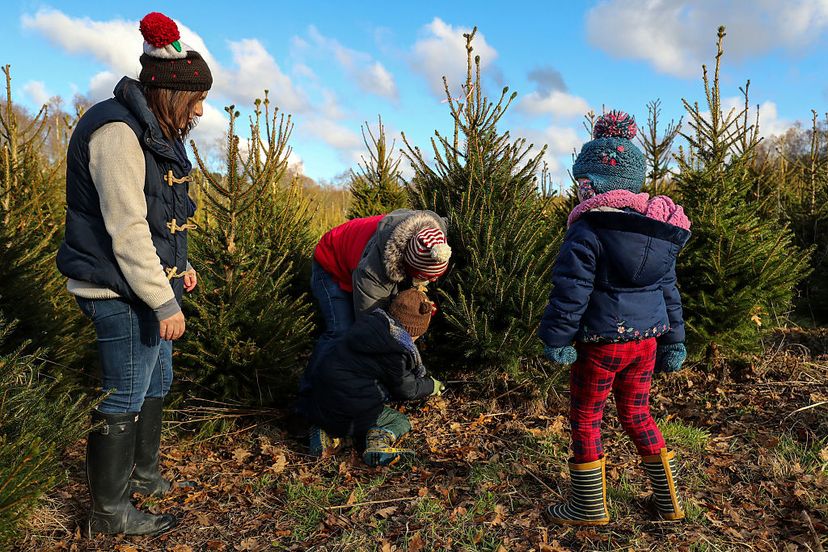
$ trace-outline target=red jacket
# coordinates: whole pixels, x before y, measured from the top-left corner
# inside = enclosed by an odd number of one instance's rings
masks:
[[[353,292],[352,275],[358,265],[367,244],[376,232],[379,222],[386,215],[377,215],[370,217],[353,219],[330,230],[321,238],[315,249],[314,258],[324,270],[332,276],[341,289],[349,293]]]

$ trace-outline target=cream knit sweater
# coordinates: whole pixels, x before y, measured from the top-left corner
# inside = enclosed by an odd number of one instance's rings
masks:
[[[117,263],[130,287],[140,299],[153,309],[158,319],[163,320],[181,311],[180,307],[175,299],[173,291],[154,246],[147,220],[147,206],[144,194],[145,174],[144,154],[135,134],[126,123],[114,122],[102,126],[92,134],[89,144],[89,170],[100,199],[100,205],[105,227],[112,240],[112,247]],[[90,299],[110,299],[120,297],[113,291],[88,282],[69,279],[67,286],[69,292],[79,297]]]

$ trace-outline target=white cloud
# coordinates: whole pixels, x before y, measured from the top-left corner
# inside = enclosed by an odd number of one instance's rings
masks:
[[[779,117],[778,110],[776,103],[772,101],[766,101],[758,104],[759,126],[759,135],[763,137],[768,137],[782,134],[792,127],[794,122]],[[722,98],[722,110],[725,117],[732,113],[732,117],[738,115],[745,107],[743,98],[738,96]],[[747,118],[748,125],[752,125],[756,124],[757,118],[757,105],[752,103],[749,107]],[[710,112],[703,112],[702,115],[706,120],[710,121]]]
[[[558,117],[566,118],[579,117],[587,113],[590,108],[588,102],[583,98],[558,90],[551,90],[545,94],[538,91],[534,91],[519,100],[518,108],[523,111],[532,115],[549,114]]]
[[[273,102],[288,111],[295,112],[306,111],[309,107],[307,98],[302,91],[296,88],[290,79],[281,69],[279,65],[258,40],[252,39],[245,39],[237,41],[230,41],[228,45],[232,53],[235,67],[230,69],[217,65],[217,69],[213,71],[215,79],[214,91],[226,96],[241,105],[249,105],[256,97],[262,97],[265,89],[269,90],[269,96]]]
[[[292,149],[288,157],[288,168],[292,170],[297,174],[301,175],[304,174],[304,160]]]
[[[297,130],[319,139],[339,150],[352,150],[360,148],[363,145],[361,137],[351,129],[328,118],[316,116],[312,116],[297,123]]]
[[[72,18],[57,10],[43,7],[34,16],[26,14],[22,16],[22,24],[25,29],[37,31],[54,44],[71,54],[88,54],[104,65],[126,75],[135,76],[140,72],[139,56],[142,51],[142,41],[137,22],[118,19],[107,21],[95,21],[87,17],[81,18]]]
[[[46,88],[44,81],[28,81],[22,88],[23,92],[32,104],[38,107],[48,103],[52,95]]]
[[[202,153],[202,156],[211,158],[223,155],[226,148],[226,135],[229,119],[226,112],[222,109],[216,109],[209,100],[203,103],[203,115],[199,118],[197,126],[191,131],[191,137],[196,143]]]
[[[345,71],[362,91],[394,101],[398,100],[398,92],[395,81],[392,75],[380,62],[373,59],[369,54],[348,48],[336,40],[322,35],[315,26],[311,26],[308,31],[310,38],[317,47],[332,54]],[[307,51],[310,45],[302,39],[294,39],[294,46]]]
[[[759,55],[776,48],[800,50],[812,43],[828,28],[828,2],[824,0],[793,0],[782,2],[775,0],[732,0],[725,3],[714,0],[651,0],[632,6],[626,0],[607,0],[590,9],[585,20],[588,40],[614,57],[640,59],[650,62],[659,72],[682,77],[701,75],[701,63],[711,64],[715,53],[716,31],[719,25],[726,25],[725,51],[728,58],[737,60]]]
[[[123,76],[109,71],[102,71],[93,76],[89,84],[87,95],[91,101],[97,102],[112,97],[113,91],[116,85]]]
[[[176,22],[181,33],[181,40],[200,53],[210,66],[214,81],[203,115],[192,134],[202,153],[211,163],[222,158],[228,120],[222,106],[233,103],[244,112],[249,113],[254,98],[263,96],[264,89],[268,89],[272,104],[289,113],[299,113],[303,116],[297,128],[299,134],[323,141],[338,151],[342,159],[349,163],[362,145],[360,135],[339,122],[347,116],[334,91],[320,85],[312,68],[300,63],[292,67],[289,75],[258,39],[227,40],[226,45],[232,56],[232,61],[226,64],[219,63],[199,35],[180,22]],[[42,9],[32,14],[23,15],[20,22],[24,28],[44,38],[64,52],[93,59],[100,65],[89,81],[87,90],[77,90],[96,101],[110,97],[114,86],[123,75],[136,78],[140,71],[139,57],[142,51],[142,39],[138,29],[138,22],[121,19],[98,21],[85,17],[73,17],[55,9]],[[336,58],[365,90],[384,97],[396,98],[397,90],[393,77],[384,66],[367,54],[346,48],[337,42],[319,35],[326,48],[336,52]],[[292,80],[291,76],[304,78],[313,84],[314,98]],[[45,85],[31,84],[26,92],[32,97],[46,95]],[[319,46],[295,37],[291,43],[294,51]],[[293,154],[291,164],[301,167],[303,163],[297,153]],[[238,129],[241,135],[247,135],[246,126],[241,118]]]
[[[22,15],[22,27],[37,32],[65,51],[73,54],[90,55],[108,69],[92,78],[90,85],[90,95],[97,100],[107,97],[113,88],[109,85],[123,74],[136,78],[140,71],[140,57],[143,41],[138,30],[138,22],[119,19],[107,21],[95,21],[87,17],[73,18],[58,10],[45,8],[32,15]],[[257,97],[262,97],[264,89],[268,89],[274,102],[290,111],[302,111],[308,109],[308,101],[303,92],[295,87],[276,62],[259,41],[254,39],[244,39],[227,43],[233,55],[233,66],[225,67],[216,60],[201,37],[181,22],[177,21],[182,41],[200,53],[210,66],[214,79],[212,94],[222,96],[240,105],[248,105]]]
[[[781,135],[793,126],[793,122],[779,117],[778,110],[776,103],[771,101],[765,101],[758,106],[759,112],[759,131],[761,136],[768,137],[774,135]]]
[[[310,67],[303,63],[295,63],[292,67],[293,73],[299,76],[312,80],[318,80],[318,77],[314,71]]]
[[[366,78],[365,82],[370,91],[373,90],[375,94],[391,99],[397,99],[398,93],[394,79],[390,72],[378,61],[370,65],[366,70],[364,74]]]
[[[467,60],[464,33],[472,32],[470,28],[451,26],[438,17],[421,29],[422,37],[414,44],[411,59],[413,67],[425,77],[430,88],[435,95],[441,98],[446,97],[442,77],[446,76],[452,93],[457,92],[460,85],[465,83],[465,77],[467,69]],[[480,55],[481,71],[491,64],[497,57],[497,52],[486,40],[484,35],[478,31],[473,42],[474,55]]]
[[[527,143],[532,143],[537,150],[544,145],[548,146],[542,159],[545,161],[554,185],[558,191],[565,191],[571,183],[567,172],[571,165],[571,153],[579,151],[585,139],[582,132],[575,128],[555,125],[551,125],[541,130],[529,129],[521,129],[514,134],[527,138]]]

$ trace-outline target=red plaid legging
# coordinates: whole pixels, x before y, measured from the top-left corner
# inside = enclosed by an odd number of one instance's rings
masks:
[[[600,431],[605,404],[611,389],[614,395],[621,424],[641,455],[656,455],[665,446],[663,438],[649,411],[650,386],[655,363],[656,338],[622,343],[596,344],[577,344],[578,358],[571,368],[570,379],[571,403],[570,416],[573,444],[574,463],[592,462],[600,458],[603,452]]]

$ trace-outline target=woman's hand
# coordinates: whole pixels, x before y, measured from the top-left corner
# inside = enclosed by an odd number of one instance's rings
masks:
[[[182,312],[179,311],[178,313],[164,320],[160,321],[160,337],[165,340],[177,340],[182,336],[185,330],[185,318]]]
[[[197,275],[196,270],[192,269],[184,273],[183,279],[184,283],[184,287],[187,292],[191,292],[196,287],[197,283]]]

